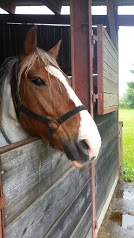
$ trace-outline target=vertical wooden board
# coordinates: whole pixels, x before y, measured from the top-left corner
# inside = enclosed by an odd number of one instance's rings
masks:
[[[106,0],[107,9],[108,23],[108,27],[109,29],[108,28],[113,44],[114,42],[115,47],[118,48],[118,5],[116,0]]]
[[[117,110],[118,110],[119,101],[118,82],[118,53],[113,44],[107,33],[103,27],[102,25],[98,25],[97,30],[98,41],[97,44],[97,57],[98,77],[97,81],[98,87],[98,114],[101,115]]]
[[[88,24],[87,26],[88,20],[88,1],[75,0],[71,0],[70,3],[70,12],[71,32],[71,50],[72,66],[72,70],[73,86],[75,90],[76,93],[84,105],[89,109],[89,80],[89,54],[88,50],[89,44],[89,38]]]
[[[2,211],[0,209],[0,238],[3,238],[3,230],[2,232],[3,228],[2,222],[3,224],[2,217]]]

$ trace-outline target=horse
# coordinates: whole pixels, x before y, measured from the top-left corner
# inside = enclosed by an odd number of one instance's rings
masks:
[[[57,57],[59,53],[61,42],[60,41],[52,48],[47,52],[37,46],[37,26],[33,26],[27,33],[24,42],[23,50],[18,57],[9,59],[6,65],[1,81],[2,81],[1,98],[1,119],[0,142],[0,146],[3,146],[23,140],[31,136],[36,136],[40,138],[44,141],[46,141],[57,149],[64,152],[72,163],[72,166],[78,167],[82,167],[87,163],[98,156],[101,145],[101,138],[97,127],[93,119],[87,110],[81,102],[70,85],[67,75],[62,71],[57,62]]]

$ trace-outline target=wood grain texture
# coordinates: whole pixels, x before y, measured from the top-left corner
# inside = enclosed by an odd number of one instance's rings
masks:
[[[45,237],[45,238],[49,238],[66,237],[64,238],[70,237],[73,231],[74,231],[74,227],[76,227],[81,219],[83,213],[84,214],[86,212],[88,205],[89,203],[90,205],[90,196],[89,181],[87,181],[87,182],[83,188],[82,191],[80,191],[76,198],[71,202],[69,206],[62,215],[57,221],[54,226]],[[82,238],[84,234],[82,231]]]
[[[119,101],[118,82],[118,53],[107,33],[103,26],[102,25],[98,25],[97,30],[98,41],[97,42],[97,56],[98,78],[97,76],[98,82],[97,81],[98,89],[98,113],[99,115],[103,115],[109,113],[113,111],[118,110]]]
[[[118,167],[118,113],[115,111],[101,116],[95,115],[95,120],[98,125],[102,140],[102,144],[101,149],[99,156],[96,161],[96,167],[95,165],[96,173],[96,195],[97,193],[96,200],[96,204],[97,218],[98,218],[105,203],[114,181],[117,175]]]
[[[47,148],[41,141],[37,141],[14,150],[9,153],[8,152],[2,155],[1,156],[1,167],[4,172],[2,177],[3,185],[3,191],[5,195],[6,204],[5,209],[5,214],[7,218],[5,221],[6,226],[22,212],[41,195],[59,179],[70,166],[70,164],[66,157],[62,154],[57,152],[51,148]]]
[[[27,237],[29,238],[44,237],[55,224],[63,215],[73,201],[78,199],[77,205],[81,199],[87,199],[83,197],[86,192],[82,193],[83,189],[88,187],[88,203],[85,201],[80,208],[78,223],[80,219],[80,214],[84,213],[90,203],[89,192],[90,194],[89,177],[90,179],[89,166],[78,170],[70,167],[70,163],[65,156],[65,155],[56,151],[50,147],[44,145],[44,143],[38,140],[10,151],[11,152],[6,152],[0,155],[1,161],[1,168],[3,172],[2,178],[3,186],[3,190],[5,197],[5,206],[4,210],[5,214],[5,238],[16,238]],[[69,225],[67,230],[67,232],[71,232]],[[76,222],[76,218],[74,218],[74,223]],[[74,217],[78,214],[74,213]],[[60,221],[60,223],[64,221]]]
[[[85,237],[86,238],[86,236],[91,227],[91,212],[92,214],[91,208],[91,204],[90,204],[84,214],[81,218],[79,222],[75,228],[73,232],[70,237],[71,238],[81,237]]]
[[[10,224],[5,228],[5,237],[11,238],[19,237],[17,238],[24,237],[30,237],[28,238],[37,237],[41,237],[43,238],[52,226],[55,226],[55,224],[59,218],[60,217],[64,214],[64,212],[67,208],[72,202],[80,191],[87,180],[87,175],[86,175],[84,180],[84,174],[79,171],[80,170],[76,170],[72,169],[65,173],[63,177],[49,189],[32,204]],[[18,229],[19,226],[19,231]]]

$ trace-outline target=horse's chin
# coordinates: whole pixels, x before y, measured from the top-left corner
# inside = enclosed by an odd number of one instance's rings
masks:
[[[87,164],[85,163],[80,163],[76,161],[73,161],[71,162],[73,167],[77,168],[81,168],[85,166]]]

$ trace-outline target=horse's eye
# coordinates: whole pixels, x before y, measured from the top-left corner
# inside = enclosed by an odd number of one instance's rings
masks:
[[[40,87],[45,85],[44,81],[40,78],[34,78],[36,79],[32,80],[32,83],[36,84],[34,85],[40,86]]]

